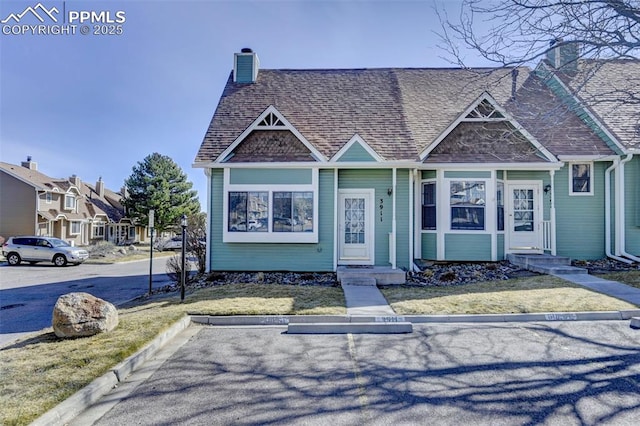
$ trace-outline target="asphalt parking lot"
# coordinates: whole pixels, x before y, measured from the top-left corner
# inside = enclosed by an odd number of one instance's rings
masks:
[[[71,424],[119,425],[220,424],[391,425],[420,424],[453,425],[523,425],[527,424],[580,425],[637,425],[640,417],[640,330],[630,329],[628,321],[452,324],[414,325],[414,333],[399,335],[288,335],[284,327],[243,328],[192,326],[182,333],[183,346],[171,342],[159,355]]]

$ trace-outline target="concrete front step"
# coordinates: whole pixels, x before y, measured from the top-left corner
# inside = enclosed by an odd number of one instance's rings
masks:
[[[342,286],[346,285],[367,286],[376,286],[376,279],[372,277],[366,276],[346,276],[341,281]]]
[[[287,333],[290,334],[383,334],[401,334],[412,333],[413,330],[412,323],[408,322],[354,322],[350,323],[289,323]]]
[[[588,274],[588,270],[581,268],[570,266],[563,265],[545,264],[540,264],[534,263],[528,265],[527,269],[536,272],[551,275],[583,274]]]
[[[406,284],[406,272],[400,269],[393,269],[389,267],[371,266],[373,267],[359,267],[339,266],[337,269],[337,280],[342,283],[344,279],[348,279],[354,277],[367,277],[374,278],[378,285]]]
[[[536,264],[561,265],[571,265],[571,259],[567,257],[555,256],[550,255],[546,254],[508,254],[507,259],[510,263],[527,268],[528,265],[533,263]]]

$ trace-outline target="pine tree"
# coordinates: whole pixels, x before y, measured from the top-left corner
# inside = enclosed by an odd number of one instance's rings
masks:
[[[193,185],[187,178],[179,166],[169,157],[154,152],[133,167],[133,173],[124,181],[128,193],[123,202],[128,215],[144,225],[148,225],[148,214],[151,209],[155,210],[154,228],[160,233],[178,227],[182,214],[189,216],[200,213],[200,206],[196,191],[192,189]]]

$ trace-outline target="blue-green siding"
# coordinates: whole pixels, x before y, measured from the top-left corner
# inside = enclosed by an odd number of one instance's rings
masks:
[[[389,234],[392,228],[392,197],[388,195],[388,189],[392,187],[392,171],[388,169],[360,169],[356,170],[339,170],[339,189],[375,189],[374,203],[375,207],[375,266],[389,266]],[[408,211],[400,212],[408,207],[408,170],[397,170],[396,209],[397,255],[396,260],[397,268],[409,268],[408,249],[408,235],[409,231],[408,216]],[[400,220],[401,215],[407,220]]]
[[[595,162],[594,167],[594,182],[593,195],[569,196],[569,167],[565,166],[555,174],[556,230],[557,254],[561,256],[566,256],[576,259],[596,259],[605,257],[604,241],[605,237],[604,182],[604,171],[611,163]]]
[[[468,234],[445,234],[445,260],[462,261],[491,261],[491,236],[487,234],[480,234],[476,235]]]
[[[319,215],[318,219],[319,235],[319,242],[312,244],[280,244],[258,243],[222,243],[223,223],[223,175],[221,170],[213,169],[211,179],[211,221],[210,226],[211,238],[210,269],[221,271],[276,271],[280,270],[295,271],[333,271],[333,249],[334,243],[333,218],[334,204],[333,189],[334,185],[333,170],[321,170],[319,174]]]
[[[244,168],[242,169],[230,169],[230,184],[312,184],[312,169],[262,169]]]
[[[423,170],[421,174],[421,178],[424,179],[435,179],[437,174],[435,170]]]
[[[625,226],[626,236],[626,251],[636,256],[640,256],[640,156],[635,156],[631,161],[625,164],[625,216],[626,222]]]
[[[430,259],[434,260],[437,259],[437,234],[433,233],[421,233],[421,258],[426,259]]]
[[[444,171],[444,177],[447,178],[491,178],[491,171]]]
[[[505,258],[504,241],[504,234],[497,234],[497,260],[502,260]]]
[[[374,162],[377,160],[372,157],[360,143],[356,142],[351,145],[343,155],[336,161],[341,162]]]
[[[249,83],[253,82],[254,59],[254,55],[238,55],[236,65],[236,74],[235,78],[236,82],[241,83]]]

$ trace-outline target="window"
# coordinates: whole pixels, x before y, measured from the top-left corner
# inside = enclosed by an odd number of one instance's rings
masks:
[[[67,194],[66,196],[65,194],[65,209],[70,210],[71,210],[75,209],[76,199],[77,198],[73,195],[71,195]]]
[[[264,191],[259,192],[229,192],[229,204],[228,227],[228,232],[268,232],[268,209],[269,205],[268,200],[269,193]]]
[[[497,231],[504,231],[504,182],[498,182],[497,185],[496,201],[497,209]]]
[[[49,192],[48,191],[45,195],[45,198],[46,204],[51,204],[52,200],[52,194]]]
[[[94,224],[93,227],[93,237],[96,238],[102,238],[104,237],[105,225],[101,223],[97,224]]]
[[[313,192],[273,192],[273,232],[313,232]]]
[[[592,163],[571,163],[570,186],[570,195],[593,195],[593,182]]]
[[[436,230],[436,182],[425,182],[422,187],[422,230]]]
[[[77,221],[73,221],[71,222],[70,223],[70,234],[72,235],[76,235],[80,234],[81,230],[81,222]]]
[[[128,230],[128,238],[132,240],[135,239],[136,232],[135,231],[135,226],[130,226]]]
[[[485,230],[485,181],[451,181],[450,186],[451,230]]]

